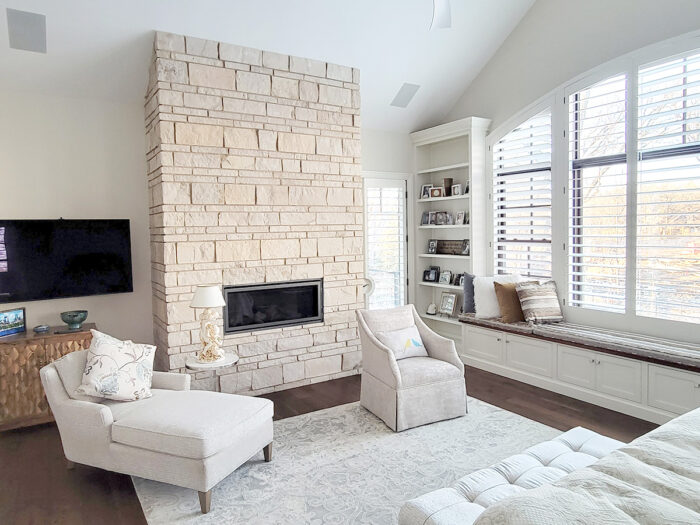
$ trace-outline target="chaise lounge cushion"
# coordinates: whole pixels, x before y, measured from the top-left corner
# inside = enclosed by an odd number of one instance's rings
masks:
[[[122,411],[122,407],[110,406],[115,416],[115,421],[112,427],[112,440],[117,443],[194,459],[202,459],[212,455],[234,443],[244,441],[247,434],[271,419],[273,415],[273,403],[266,399],[246,396],[228,395],[205,391],[161,391],[152,398],[130,404],[138,404],[136,409]]]
[[[455,366],[447,362],[427,357],[412,357],[396,361],[401,375],[402,388],[407,388],[455,379],[463,378],[463,372]]]

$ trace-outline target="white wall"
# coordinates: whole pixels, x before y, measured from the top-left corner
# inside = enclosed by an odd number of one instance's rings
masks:
[[[493,119],[491,130],[521,109],[566,81],[606,61],[649,44],[698,29],[700,25],[700,2],[696,0],[538,0],[497,52],[466,90],[444,121],[449,121],[468,116],[479,116]]]
[[[361,129],[362,167],[363,171],[413,173],[414,155],[410,134],[363,128]]]
[[[131,220],[132,254],[134,292],[124,294],[38,301],[16,304],[0,305],[0,310],[22,305],[27,308],[28,328],[39,324],[62,325],[59,312],[75,309],[89,309],[89,322],[96,322],[99,329],[121,338],[128,338],[141,342],[151,342],[153,338],[152,328],[148,207],[143,126],[143,109],[140,104],[118,105],[107,102],[2,92],[0,98],[0,219],[86,218],[127,218]]]

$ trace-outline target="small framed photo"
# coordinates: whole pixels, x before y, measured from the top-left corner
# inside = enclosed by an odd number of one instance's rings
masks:
[[[440,272],[439,281],[440,284],[451,284],[452,272],[448,270],[447,270]]]
[[[469,256],[470,254],[470,240],[468,239],[464,239],[462,243],[462,248],[460,254],[464,256]]]
[[[421,186],[420,200],[421,199],[425,199],[430,197],[430,189],[434,186],[431,184],[425,184]]]
[[[429,224],[430,212],[426,212],[428,211],[422,213],[421,222],[420,224],[423,225],[427,225]]]
[[[429,217],[428,224],[432,225],[436,224],[436,212],[432,211],[430,212],[429,213]]]
[[[460,284],[460,279],[462,278],[463,274],[457,273],[456,275],[455,273],[450,284],[457,286]]]
[[[440,268],[432,266],[425,270],[423,276],[423,281],[428,282],[438,282],[440,270]]]
[[[442,187],[431,187],[430,190],[430,197],[433,198],[437,198],[444,197],[444,188]]]
[[[461,212],[458,212],[455,220],[455,224],[460,225],[461,225],[465,224],[466,214],[467,213],[463,211],[459,211]]]
[[[466,181],[464,191],[464,193],[462,194],[467,195],[469,192],[469,181]]]
[[[462,287],[464,287],[466,279],[466,275],[464,274],[460,274],[459,282],[458,285]]]
[[[449,225],[455,223],[451,213],[446,211],[437,211],[436,214],[436,218],[435,225]]]
[[[430,254],[436,254],[437,252],[437,244],[438,240],[436,239],[430,239],[428,243],[427,253]]]
[[[465,215],[464,224],[470,224],[469,212],[467,211],[466,210]]]
[[[460,184],[454,184],[456,185],[452,185],[451,190],[452,196],[458,196],[462,195],[462,185]]]
[[[15,309],[6,310],[0,312],[0,337],[26,332],[26,321],[25,308],[17,308]]]
[[[442,314],[450,316],[454,315],[455,308],[457,301],[457,294],[448,292],[443,292],[441,296],[439,311]]]

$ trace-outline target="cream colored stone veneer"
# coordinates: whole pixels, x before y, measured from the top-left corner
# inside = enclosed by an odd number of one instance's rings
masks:
[[[155,338],[158,348],[155,368],[185,372],[184,359],[199,350],[197,312],[188,306],[196,284],[214,283],[228,285],[282,281],[323,277],[325,322],[280,329],[225,335],[224,348],[240,355],[238,366],[220,371],[222,392],[258,394],[357,373],[361,358],[354,310],[364,306],[361,284],[364,273],[364,255],[360,135],[359,70],[348,67],[228,44],[158,32],[145,107],[150,198],[153,299]],[[211,390],[217,384],[212,372],[197,372],[192,386]]]

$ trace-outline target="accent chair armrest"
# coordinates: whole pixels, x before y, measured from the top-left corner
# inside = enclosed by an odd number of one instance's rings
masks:
[[[73,429],[78,427],[87,428],[107,428],[111,426],[113,422],[113,416],[109,407],[99,403],[71,399],[61,402],[56,408],[52,407],[57,421],[61,424]]]
[[[460,358],[456,349],[454,341],[448,338],[442,336],[436,333],[428,327],[420,317],[415,313],[415,322],[424,344],[428,353],[431,358],[438,359],[449,363],[455,366],[463,373],[464,371],[464,365]]]
[[[371,331],[359,311],[357,314],[362,350],[362,363],[363,371],[367,372],[387,385],[393,388],[399,387],[401,383],[400,372],[393,352],[377,338]]]
[[[188,374],[154,371],[152,378],[152,388],[171,390],[182,391],[190,390],[191,376]]]

